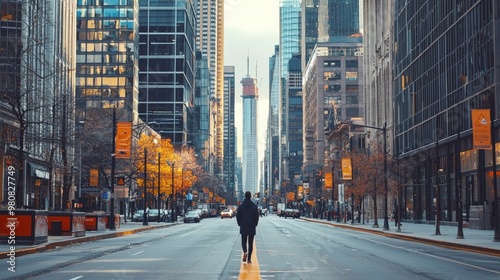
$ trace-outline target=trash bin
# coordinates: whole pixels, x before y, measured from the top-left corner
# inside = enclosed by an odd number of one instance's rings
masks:
[[[51,235],[57,236],[61,236],[62,234],[62,221],[51,221]]]

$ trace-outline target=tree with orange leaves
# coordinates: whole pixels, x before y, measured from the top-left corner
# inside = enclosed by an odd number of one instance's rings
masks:
[[[134,153],[137,160],[135,160],[135,167],[142,176],[138,176],[137,181],[139,185],[144,186],[144,179],[147,178],[146,190],[153,195],[158,195],[158,180],[159,182],[160,196],[168,196],[173,195],[173,192],[186,195],[186,191],[198,180],[195,174],[200,168],[197,162],[193,148],[184,148],[177,152],[169,139],[162,139],[153,135],[149,136],[143,134],[139,139]],[[147,173],[144,177],[145,164]],[[147,149],[147,158],[145,158],[145,152]]]
[[[356,151],[350,153],[353,159],[353,176],[352,193],[362,201],[366,196],[372,197],[374,204],[374,227],[378,227],[378,205],[377,201],[380,194],[384,194],[385,188],[384,177],[385,179],[384,168],[384,155],[382,149],[377,146],[372,146],[371,151]]]

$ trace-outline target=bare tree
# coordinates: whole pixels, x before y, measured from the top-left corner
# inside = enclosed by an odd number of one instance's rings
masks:
[[[46,56],[47,52],[47,45],[51,42],[47,35],[47,27],[53,24],[48,17],[48,5],[43,1],[25,0],[27,1],[5,1],[1,7],[3,15],[16,27],[8,30],[9,34],[0,40],[2,52],[0,56],[1,62],[0,77],[0,101],[8,107],[17,131],[17,138],[14,145],[18,158],[14,161],[17,171],[16,203],[17,207],[24,205],[24,196],[26,192],[26,184],[24,180],[25,164],[28,155],[41,156],[50,143],[45,142],[42,136],[46,130],[50,130],[51,99],[49,98],[51,90],[49,81],[54,77],[55,71],[50,62],[50,58]]]

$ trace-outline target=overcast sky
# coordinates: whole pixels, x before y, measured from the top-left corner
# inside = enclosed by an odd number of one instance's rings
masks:
[[[257,123],[257,137],[259,153],[259,159],[262,160],[264,155],[266,136],[266,126],[268,115],[269,85],[269,59],[274,53],[274,46],[279,43],[279,0],[225,0],[224,37],[224,66],[235,66],[235,81],[236,103],[235,113],[238,142],[238,156],[242,157],[242,101],[241,96],[242,92],[241,79],[247,75],[247,53],[249,58],[249,73],[251,77],[258,79],[259,95],[257,102],[258,110]]]

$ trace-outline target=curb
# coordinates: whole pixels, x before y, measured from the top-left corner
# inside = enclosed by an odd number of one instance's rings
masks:
[[[141,232],[157,229],[164,228],[175,225],[177,224],[175,223],[171,224],[156,226],[150,226],[116,232],[109,232],[104,234],[89,236],[78,237],[66,240],[56,241],[39,245],[34,245],[34,247],[24,248],[15,250],[15,255],[16,257],[50,250],[70,245],[92,241],[117,237],[134,234]],[[10,252],[0,252],[0,259],[4,259],[9,258],[8,253]]]
[[[335,227],[352,230],[373,234],[375,234],[387,237],[392,238],[409,241],[422,243],[446,248],[450,249],[467,251],[477,253],[500,257],[500,250],[484,247],[464,244],[460,244],[452,242],[437,240],[428,239],[424,238],[406,235],[390,232],[385,232],[380,230],[361,228],[321,221],[322,220],[314,220],[307,218],[300,218],[302,219],[311,222],[319,223]]]

